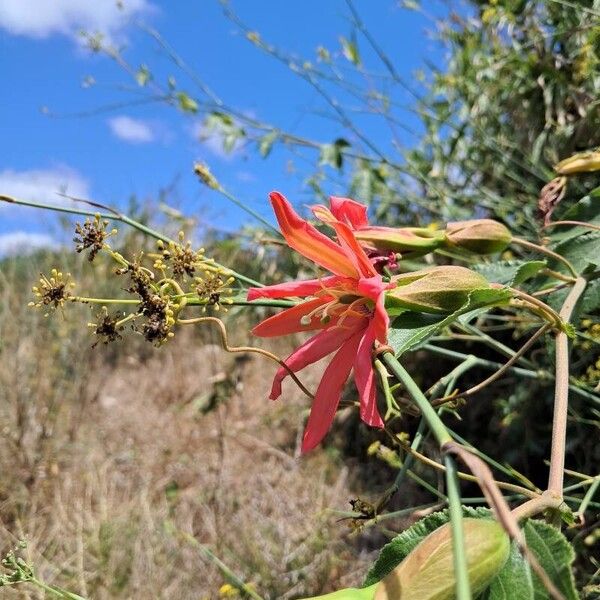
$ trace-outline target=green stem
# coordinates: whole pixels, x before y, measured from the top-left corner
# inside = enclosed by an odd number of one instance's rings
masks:
[[[382,354],[382,359],[391,372],[403,385],[420,410],[422,414],[436,438],[440,447],[453,440],[437,413],[413,379],[391,352],[386,352]]]
[[[177,243],[175,240],[119,212],[104,212],[70,208],[15,198],[4,194],[0,194],[0,201],[52,211],[85,216],[94,216],[98,215],[104,219],[122,222],[158,240],[168,243],[170,242]],[[215,262],[215,266],[223,269],[240,281],[256,287],[264,287],[264,284],[257,281],[220,264]]]
[[[551,381],[555,379],[554,375],[544,370],[535,371],[519,367],[511,366],[508,371],[529,379],[542,380],[547,380]],[[423,349],[457,360],[462,361],[470,355],[430,344],[424,344]],[[600,397],[595,394],[575,385],[569,384],[569,389],[573,392],[583,397],[596,403],[600,404]],[[477,365],[487,369],[496,371],[504,366],[503,364],[476,357]]]
[[[456,596],[458,600],[471,598],[470,585],[468,575],[468,567],[466,559],[464,533],[462,523],[463,516],[456,464],[454,458],[449,454],[445,454],[444,461],[446,468],[446,481],[448,504],[452,534],[453,559],[456,577]]]
[[[206,545],[202,544],[191,535],[185,532],[180,532],[181,536],[189,543],[198,549],[202,556],[217,567],[230,582],[234,586],[240,591],[246,594],[254,600],[264,600],[261,596],[242,580],[226,565],[206,547]]]
[[[279,239],[281,236],[280,231],[267,220],[251,208],[246,205],[246,204],[239,200],[232,194],[223,188],[219,187],[215,190],[220,193],[231,202],[252,216],[262,224],[269,229],[275,232]]]
[[[582,516],[586,511],[595,494],[600,486],[600,479],[596,479],[590,487],[584,497],[577,511],[578,514]]]
[[[453,458],[447,454],[443,457],[446,465],[446,479],[449,510],[451,520],[453,545],[453,557],[457,582],[456,589],[456,600],[470,600],[471,596],[469,586],[462,520],[462,510],[456,466]],[[382,360],[390,370],[393,375],[401,382],[418,407],[441,448],[447,443],[452,442],[452,438],[439,416],[416,383],[392,353],[388,351],[382,354]]]

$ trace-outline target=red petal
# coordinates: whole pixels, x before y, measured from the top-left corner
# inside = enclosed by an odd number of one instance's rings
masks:
[[[270,193],[270,199],[282,233],[289,246],[310,260],[335,274],[353,277],[357,277],[357,272],[345,253],[335,242],[320,232],[313,226],[298,215],[284,196],[277,192]]]
[[[340,347],[343,343],[356,332],[345,328],[332,327],[319,333],[312,337],[294,351],[289,357],[285,359],[285,362],[292,371],[296,372],[321,359]],[[281,384],[283,379],[289,375],[289,371],[280,366],[273,381],[270,399],[275,400],[281,395]]]
[[[335,197],[331,196],[330,201],[331,211],[338,220],[347,224],[353,228],[351,229],[357,229],[368,225],[367,208],[365,205],[348,198]]]
[[[341,392],[350,372],[363,332],[361,331],[352,336],[337,352],[325,371],[317,390],[304,435],[302,446],[302,452],[307,452],[319,444],[330,428],[341,397]]]
[[[382,343],[386,343],[387,337],[387,332],[389,324],[389,318],[384,304],[385,300],[384,291],[394,286],[391,284],[386,284],[379,275],[374,277],[360,279],[356,288],[360,294],[369,298],[375,302],[375,310],[372,318],[375,332],[376,339]]]
[[[359,345],[354,365],[354,377],[360,400],[360,411],[361,419],[370,426],[379,427],[383,427],[383,423],[377,407],[376,396],[376,388],[374,372],[372,361],[372,349],[375,338],[375,329],[373,321],[367,329]]]
[[[330,276],[318,279],[298,281],[294,281],[258,288],[250,288],[248,291],[247,300],[251,301],[260,298],[276,298],[299,297],[311,296],[329,286],[336,285],[339,281],[344,279],[337,276]]]
[[[358,272],[363,277],[371,277],[377,274],[375,268],[362,247],[356,239],[350,227],[343,222],[335,221],[330,224],[335,230],[340,244],[347,258],[354,266]]]
[[[321,323],[318,317],[314,317],[309,325],[303,325],[300,319],[315,309],[327,302],[329,297],[312,299],[285,310],[263,321],[253,328],[252,333],[260,337],[275,337],[299,332],[325,328],[328,325]]]

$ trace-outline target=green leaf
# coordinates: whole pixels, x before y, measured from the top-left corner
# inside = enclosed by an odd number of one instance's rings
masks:
[[[534,600],[534,591],[533,582],[529,566],[526,561],[524,561],[516,543],[511,543],[511,549],[508,560],[500,572],[492,582],[486,592],[482,595],[481,600]]]
[[[560,218],[560,220],[566,220],[583,222],[596,225],[600,225],[600,187],[593,190],[587,195],[582,198],[574,205],[569,208]],[[589,231],[589,229],[577,226],[558,226],[550,230],[550,239],[555,242],[565,241]]]
[[[261,138],[259,142],[259,152],[262,158],[266,158],[270,153],[274,144],[278,138],[278,134],[276,131],[272,131]]]
[[[588,283],[581,302],[580,308],[580,312],[584,314],[590,313],[600,307],[600,279],[595,279]]]
[[[376,561],[371,568],[363,585],[368,586],[381,580],[389,573],[429,534],[449,521],[448,511],[444,510],[430,515],[419,521],[404,531],[383,547]],[[463,517],[489,518],[491,514],[490,509],[463,507]]]
[[[555,246],[553,250],[564,257],[569,260],[577,272],[580,273],[590,266],[596,266],[600,265],[600,231],[593,231],[566,240]]]
[[[361,63],[360,55],[357,44],[355,39],[349,40],[341,35],[339,39],[342,49],[344,57],[358,67]]]
[[[181,111],[189,113],[197,113],[199,108],[197,102],[187,94],[184,92],[179,92],[175,95],[178,101],[178,106]]]
[[[148,68],[145,64],[142,64],[136,73],[135,77],[138,84],[143,87],[151,80],[152,76]]]
[[[489,307],[506,304],[512,296],[511,292],[505,289],[485,288],[472,291],[466,303],[459,309],[450,315],[444,316],[410,312],[403,313],[392,322],[388,337],[388,342],[398,356],[409,350],[413,349],[424,342],[442,328],[454,322],[460,315],[485,306]]]
[[[513,286],[520,284],[534,276],[541,270],[547,266],[545,261],[534,260],[536,261],[502,261],[475,265],[473,269],[485,276],[488,281]]]
[[[527,544],[530,549],[537,558],[543,568],[554,584],[563,594],[567,600],[578,600],[579,597],[576,590],[571,566],[575,558],[575,552],[563,534],[556,528],[542,521],[530,520],[523,527]],[[548,594],[542,583],[536,575],[532,573],[535,600],[544,600],[548,599]]]
[[[338,138],[333,144],[323,144],[321,147],[319,165],[328,165],[338,170],[342,168],[343,164],[343,150],[350,145],[347,141],[342,138]]]

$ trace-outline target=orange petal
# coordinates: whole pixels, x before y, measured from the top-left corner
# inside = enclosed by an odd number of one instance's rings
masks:
[[[323,234],[296,213],[291,205],[282,194],[273,191],[269,196],[282,233],[289,246],[310,260],[335,274],[353,277],[357,277],[358,273],[344,251],[332,240]]]
[[[304,331],[308,331],[325,328],[327,325],[322,323],[318,317],[314,317],[308,325],[303,325],[300,320],[309,313],[320,306],[328,302],[329,298],[316,298],[299,304],[283,311],[263,321],[253,328],[252,333],[260,337],[275,337]]]
[[[288,282],[260,288],[249,288],[247,298],[250,301],[260,298],[282,298],[311,296],[329,286],[336,285],[341,279],[337,276],[332,276],[319,279],[295,281]]]
[[[299,347],[289,356],[284,360],[287,365],[293,372],[297,372],[309,365],[320,360],[338,348],[350,337],[356,332],[352,330],[344,328],[333,327],[321,332],[312,337]],[[275,400],[281,395],[281,381],[290,374],[287,370],[280,366],[273,381],[270,399]]]

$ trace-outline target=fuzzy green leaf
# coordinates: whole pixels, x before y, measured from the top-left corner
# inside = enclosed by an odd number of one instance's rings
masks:
[[[578,600],[579,597],[575,588],[571,566],[575,557],[574,550],[562,533],[554,527],[542,521],[530,520],[525,524],[524,531],[527,545],[538,559],[541,565],[554,584],[568,600]],[[532,574],[535,600],[544,600],[548,599],[548,594],[542,583],[537,576]]]
[[[569,239],[562,242],[553,248],[554,251],[568,259],[579,274],[590,266],[598,266],[600,263],[600,231],[593,231]]]
[[[534,276],[541,270],[547,266],[545,261],[502,261],[477,265],[472,268],[482,274],[491,282],[499,283],[511,286],[518,285]]]
[[[449,315],[427,315],[422,313],[408,312],[402,314],[392,321],[388,337],[388,342],[398,356],[409,350],[413,349],[424,342],[442,328],[452,323],[461,315],[484,306],[495,306],[507,303],[511,296],[511,291],[504,289],[486,288],[472,291],[467,302],[460,309]]]
[[[529,566],[523,559],[517,545],[513,541],[507,563],[493,581],[487,591],[482,595],[481,600],[534,600],[534,591],[533,582]]]
[[[448,511],[440,511],[432,514],[419,521],[404,531],[396,537],[381,550],[378,558],[367,575],[364,585],[369,586],[381,580],[389,573],[428,535],[449,521]],[[464,517],[483,518],[489,518],[491,514],[490,509],[463,507],[463,513]]]

